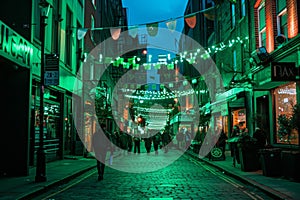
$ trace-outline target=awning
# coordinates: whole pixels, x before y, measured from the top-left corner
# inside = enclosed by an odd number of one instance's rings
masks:
[[[212,113],[222,112],[221,113],[222,116],[228,115],[228,106],[232,105],[231,104],[231,102],[235,102],[238,98],[238,95],[241,93],[245,92],[245,88],[233,88],[223,93],[216,95],[216,101],[211,103],[211,107]],[[230,107],[234,107],[236,106],[232,106]],[[238,104],[241,105],[243,104]],[[244,103],[244,100],[243,101]]]

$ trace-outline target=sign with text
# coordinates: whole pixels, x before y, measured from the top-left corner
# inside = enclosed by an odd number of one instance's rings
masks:
[[[59,85],[59,56],[55,54],[45,54],[45,77],[44,82],[45,86],[54,85]]]
[[[297,68],[295,62],[273,62],[271,65],[271,70],[272,68],[271,75],[272,81],[295,81],[298,79],[299,75],[299,68]]]

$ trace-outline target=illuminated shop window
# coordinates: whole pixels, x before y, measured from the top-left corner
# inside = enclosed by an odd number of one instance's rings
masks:
[[[291,117],[292,115],[292,106],[296,104],[296,84],[297,83],[293,82],[292,83],[279,87],[274,90],[275,106],[276,126],[276,142],[279,143],[285,144],[289,144],[289,142],[287,136],[283,137],[279,134],[278,133],[279,125],[277,120],[279,115],[284,114],[288,116],[286,117]],[[296,130],[293,130],[291,135],[290,142],[292,144],[298,144],[298,134]]]

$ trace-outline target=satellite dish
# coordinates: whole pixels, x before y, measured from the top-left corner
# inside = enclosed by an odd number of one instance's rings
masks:
[[[275,39],[279,44],[283,44],[286,40],[286,36],[282,34],[279,34],[279,35],[275,37]]]

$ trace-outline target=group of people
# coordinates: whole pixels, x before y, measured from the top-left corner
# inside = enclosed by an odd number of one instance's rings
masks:
[[[144,133],[142,138],[141,133],[131,134],[123,131],[117,132],[119,131],[109,132],[107,129],[106,125],[101,125],[101,130],[99,127],[93,135],[92,140],[92,145],[97,161],[98,181],[104,180],[103,179],[105,164],[105,160],[109,151],[110,153],[111,157],[118,146],[123,151],[123,155],[127,154],[131,154],[133,149],[134,154],[141,154],[141,141],[144,140],[145,148],[149,155],[151,151],[152,143],[156,155],[158,155],[158,151],[160,146],[163,148],[165,153],[167,153],[169,149],[168,146],[171,140],[171,136],[168,130],[164,130],[162,133],[158,132],[151,134],[150,132]],[[125,127],[124,130],[128,130]]]

